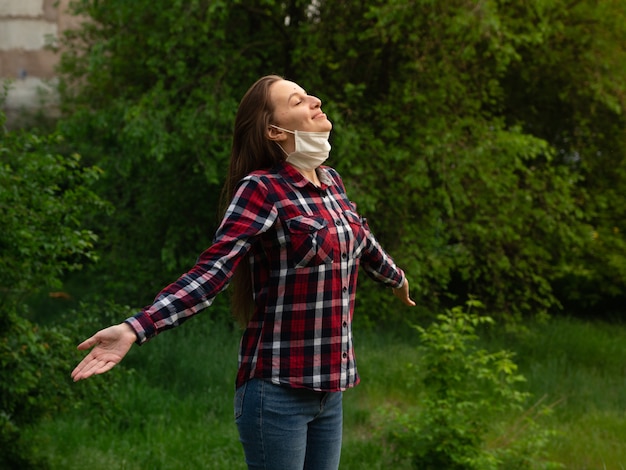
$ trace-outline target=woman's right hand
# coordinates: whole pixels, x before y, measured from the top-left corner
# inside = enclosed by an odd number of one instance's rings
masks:
[[[413,307],[417,304],[410,298],[409,283],[408,279],[406,277],[402,286],[398,288],[394,288],[393,291],[394,295],[402,301],[405,305]]]
[[[76,367],[70,374],[75,382],[97,374],[101,374],[110,370],[122,360],[137,339],[137,337],[133,329],[126,322],[103,329],[99,331],[91,337],[78,345],[78,350],[86,350],[93,348],[89,353]]]

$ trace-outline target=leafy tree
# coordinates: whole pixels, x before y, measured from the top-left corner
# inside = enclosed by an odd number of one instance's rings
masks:
[[[578,204],[585,215],[587,244],[574,251],[565,264],[558,283],[558,290],[570,309],[597,307],[608,309],[623,304],[626,270],[624,223],[626,171],[626,121],[625,117],[626,61],[622,45],[626,39],[626,9],[623,2],[609,0],[605,2],[579,1],[569,2],[566,7],[559,2],[547,1],[524,5],[512,4],[514,11],[538,25],[535,41],[518,48],[519,59],[509,69],[503,86],[506,95],[504,111],[508,122],[522,125],[524,131],[545,139],[555,150],[555,155],[560,162],[576,170],[582,177],[579,184]]]
[[[343,173],[349,190],[378,236],[413,279],[417,297],[430,306],[475,294],[493,310],[515,315],[550,311],[582,294],[590,304],[598,300],[590,295],[599,284],[602,295],[622,296],[625,284],[623,248],[624,110],[624,5],[616,0],[603,3],[601,9],[593,0],[524,2],[504,0],[435,2],[431,0],[342,2],[293,0],[137,2],[80,0],[73,2],[76,12],[91,18],[80,29],[67,34],[62,69],[67,116],[62,122],[62,130],[83,145],[82,153],[107,170],[101,191],[119,208],[115,218],[103,220],[102,233],[109,253],[98,277],[122,298],[136,300],[136,292],[152,292],[187,267],[209,242],[214,227],[219,189],[229,151],[231,126],[238,98],[259,75],[279,72],[321,97],[334,123],[332,164]],[[373,313],[385,305],[375,289],[360,294]]]
[[[0,401],[0,468],[45,468],[45,460],[37,455],[35,443],[22,439],[22,429],[59,409],[70,405],[78,406],[76,402],[82,391],[93,391],[95,384],[77,389],[70,388],[69,373],[77,357],[74,351],[77,326],[83,323],[75,316],[70,327],[41,327],[28,320],[29,312],[25,302],[28,296],[41,291],[58,289],[65,271],[80,269],[84,260],[94,259],[95,234],[84,228],[81,221],[84,211],[105,211],[105,204],[88,188],[100,175],[97,167],[83,168],[77,154],[64,156],[54,152],[62,138],[59,134],[43,136],[23,131],[0,131],[0,264]],[[0,129],[4,128],[4,114],[0,114]],[[110,387],[104,386],[100,393],[106,395]]]
[[[370,3],[359,12],[346,11],[345,23],[352,23],[348,40],[337,34],[310,35],[333,65],[332,77],[344,87],[345,133],[348,137],[339,167],[347,166],[357,188],[356,199],[365,201],[382,238],[397,251],[422,290],[419,294],[436,303],[452,295],[475,294],[486,300],[492,309],[512,313],[545,311],[559,303],[550,288],[566,249],[583,243],[573,184],[580,176],[555,162],[555,150],[543,139],[506,122],[502,109],[504,98],[503,83],[511,64],[518,60],[517,48],[533,40],[534,23],[523,22],[513,29],[507,10],[499,8],[499,2],[412,2],[388,1]],[[345,10],[329,8],[319,27],[333,23]]]
[[[80,30],[67,32],[65,43],[67,47],[60,70],[65,79],[61,88],[68,116],[61,124],[62,131],[82,145],[81,153],[91,162],[97,162],[105,171],[100,191],[119,208],[114,217],[101,219],[101,235],[107,254],[97,273],[100,288],[116,292],[116,297],[136,303],[151,300],[145,293],[152,293],[192,264],[198,253],[208,246],[216,226],[221,188],[230,150],[232,125],[238,100],[253,80],[270,71],[283,72],[284,9],[279,2],[201,1],[150,2],[145,0],[130,2],[113,0],[98,2],[84,0],[72,2],[75,12],[90,18]]]

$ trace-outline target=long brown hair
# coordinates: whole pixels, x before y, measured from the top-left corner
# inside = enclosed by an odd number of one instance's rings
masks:
[[[273,83],[284,79],[276,75],[268,75],[257,80],[248,90],[240,102],[235,120],[231,156],[228,172],[222,194],[222,205],[225,211],[233,197],[237,186],[241,179],[254,170],[270,168],[286,158],[284,154],[276,143],[268,139],[267,130],[272,121],[274,108],[270,98],[270,88]],[[231,300],[231,306],[234,317],[245,328],[254,312],[252,285],[252,275],[248,256],[241,261],[234,274],[231,284],[232,293]]]

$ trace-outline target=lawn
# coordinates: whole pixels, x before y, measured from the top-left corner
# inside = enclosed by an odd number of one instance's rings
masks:
[[[82,407],[48,419],[30,431],[30,439],[37,443],[38,451],[49,458],[52,469],[67,470],[88,468],[92,470],[131,469],[234,469],[245,468],[232,413],[233,381],[236,369],[238,332],[223,323],[211,321],[208,316],[198,318],[131,352],[124,362],[124,368],[90,380],[106,381],[118,376],[122,380],[112,396],[103,398],[110,401],[108,414]],[[626,469],[626,327],[564,318],[555,318],[548,322],[528,325],[512,334],[497,326],[480,332],[480,347],[492,351],[506,349],[515,353],[514,359],[526,381],[519,386],[533,397],[529,405],[540,399],[553,413],[537,419],[540,425],[555,432],[547,445],[547,458],[569,469]],[[419,406],[418,391],[411,381],[409,364],[419,363],[418,334],[407,327],[392,331],[370,330],[356,326],[356,347],[362,384],[344,394],[345,426],[341,469],[409,468],[407,463],[393,463],[393,452],[385,439],[385,431],[393,427],[388,410]]]

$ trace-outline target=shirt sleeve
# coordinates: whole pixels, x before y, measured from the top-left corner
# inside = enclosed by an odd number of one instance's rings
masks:
[[[366,238],[366,245],[361,257],[361,265],[369,276],[374,280],[394,288],[402,287],[405,280],[405,275],[402,269],[396,266],[392,258],[381,246],[372,233],[367,223],[366,219],[361,217],[361,220]],[[358,214],[355,203],[348,198],[343,182],[340,176],[334,169],[328,168],[329,173],[345,199],[355,213]]]
[[[399,288],[404,284],[405,276],[403,270],[397,267],[390,255],[384,250],[371,232],[366,220],[363,217],[362,221],[367,240],[365,249],[362,254],[361,265],[369,276],[374,280],[394,288]]]
[[[237,266],[249,251],[256,238],[271,227],[275,222],[277,215],[276,209],[268,196],[268,189],[259,177],[248,176],[241,181],[221,223],[216,233],[211,246],[201,254],[193,268],[160,292],[155,299],[154,303],[125,321],[136,331],[139,345],[155,336],[160,332],[178,325],[210,305],[216,296],[227,287]]]

